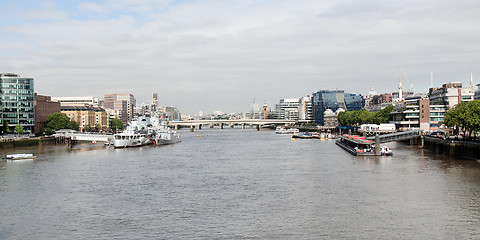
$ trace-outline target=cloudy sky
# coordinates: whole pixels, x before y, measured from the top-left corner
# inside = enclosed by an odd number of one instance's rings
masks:
[[[298,98],[322,89],[343,89],[349,92],[366,94],[373,82],[376,92],[391,92],[396,90],[399,78],[403,79],[405,87],[411,84],[416,92],[428,92],[432,70],[435,86],[450,81],[458,81],[468,85],[471,71],[476,82],[480,83],[480,1],[406,0],[334,0],[227,0],[178,0],[100,0],[92,1],[60,0],[49,1],[31,0],[1,0],[0,5],[0,72],[14,72],[26,77],[35,77],[36,90],[39,94],[55,96],[94,96],[102,98],[106,93],[133,93],[139,102],[148,102],[154,92],[159,93],[160,104],[177,106],[183,114],[192,114],[199,111],[247,112],[254,101],[272,106],[282,98]]]

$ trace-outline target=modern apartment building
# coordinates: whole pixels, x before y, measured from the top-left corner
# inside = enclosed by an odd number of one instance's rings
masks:
[[[1,100],[0,113],[1,115],[0,120],[1,124],[6,121],[12,130],[18,124],[22,125],[26,133],[33,133],[34,131],[35,120],[34,109],[34,79],[21,77],[17,74],[11,73],[0,73],[0,88]]]
[[[127,124],[133,119],[136,102],[135,97],[131,94],[107,94],[105,95],[104,96],[104,102],[103,104],[104,108],[118,110],[119,112],[120,119],[124,124],[125,125]]]
[[[61,105],[60,103],[55,101],[51,101],[51,97],[49,96],[45,96],[39,95],[35,93],[34,96],[34,104],[35,112],[34,116],[35,120],[34,132],[35,134],[40,133],[40,130],[45,127],[47,118],[50,114],[57,112],[61,112]]]
[[[313,94],[312,100],[313,106],[313,110],[315,123],[319,125],[324,125],[324,113],[328,108],[334,112],[341,108],[350,111],[355,110],[359,110],[363,108],[365,103],[363,96],[359,94],[345,93],[344,90],[321,90]]]

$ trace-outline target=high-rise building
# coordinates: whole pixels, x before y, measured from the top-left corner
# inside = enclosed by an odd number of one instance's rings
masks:
[[[362,95],[358,94],[345,93],[344,90],[321,90],[313,94],[312,100],[313,106],[313,111],[314,115],[315,123],[320,125],[324,125],[324,113],[328,108],[334,112],[341,108],[349,111],[362,109],[364,107],[365,101]]]
[[[34,96],[34,100],[35,112],[34,117],[35,115],[35,123],[34,132],[35,134],[40,133],[40,130],[45,127],[47,118],[50,114],[57,112],[61,112],[61,105],[60,103],[55,101],[51,101],[51,97],[49,96],[45,96],[39,95],[35,93]]]
[[[134,116],[134,109],[136,104],[136,100],[132,94],[108,94],[104,95],[104,105],[103,103],[104,108],[117,110],[119,111],[120,119],[124,124],[128,124],[133,118]]]
[[[0,120],[2,125],[5,120],[12,129],[15,125],[19,124],[24,127],[25,132],[30,133],[34,132],[35,117],[34,112],[34,78],[25,78],[21,77],[17,74],[11,73],[0,73],[0,84],[1,104],[0,109],[1,115]]]

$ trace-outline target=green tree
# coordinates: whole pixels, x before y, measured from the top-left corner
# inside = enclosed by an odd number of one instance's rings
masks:
[[[8,121],[3,121],[2,125],[1,134],[6,134],[10,132],[9,125]]]
[[[111,128],[113,132],[114,131],[118,130],[123,129],[123,124],[121,120],[119,119],[112,119],[109,123],[110,130]]]
[[[446,111],[444,118],[444,123],[445,125],[454,129],[454,135],[456,136],[463,135],[464,138],[471,138],[473,134],[476,138],[477,133],[480,129],[480,100],[475,100],[468,102],[462,102],[458,104],[454,107]]]
[[[60,113],[52,113],[47,117],[46,124],[46,128],[48,128],[54,131],[56,131],[62,129],[71,129],[78,130],[79,128],[79,124],[74,121],[70,120],[70,119],[66,114]]]
[[[19,124],[18,123],[15,127],[14,132],[18,134],[22,134],[26,131],[24,131],[24,127]]]

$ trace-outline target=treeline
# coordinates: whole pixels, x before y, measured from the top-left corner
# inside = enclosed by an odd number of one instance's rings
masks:
[[[358,126],[362,124],[376,124],[387,123],[392,120],[391,111],[395,108],[391,105],[377,112],[369,112],[365,109],[354,111],[350,111],[340,112],[338,115],[338,120],[341,126]]]
[[[455,136],[463,135],[464,138],[472,138],[472,134],[476,139],[477,134],[480,129],[480,100],[475,100],[468,102],[462,102],[447,111],[444,118],[444,124],[449,127],[453,127]]]

